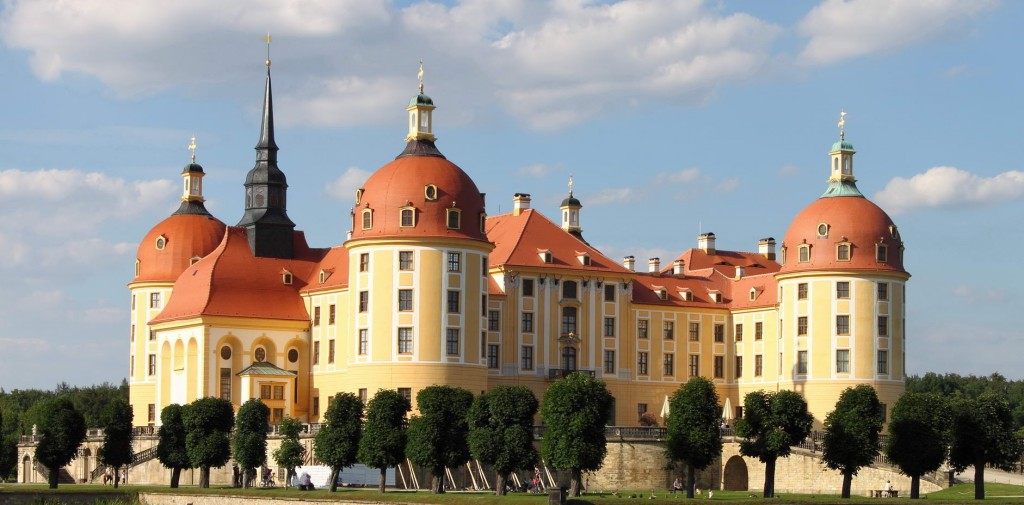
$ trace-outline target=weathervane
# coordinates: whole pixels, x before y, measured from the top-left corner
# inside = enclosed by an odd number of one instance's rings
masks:
[[[572,175],[570,175],[568,184],[569,192],[569,193],[570,198],[573,194],[573,186],[574,184]]]
[[[267,45],[267,58],[265,63],[268,68],[271,66],[270,51],[270,47],[272,39],[270,32],[268,31],[266,36],[265,36],[264,40]]]
[[[195,154],[196,146],[196,136],[194,134],[191,138],[191,141],[187,148],[191,151],[191,163],[195,163],[196,158]]]
[[[840,119],[838,123],[838,126],[840,130],[840,140],[844,139],[845,131],[844,133],[845,120],[845,116],[848,114],[844,111],[841,111],[840,115]]]
[[[418,85],[419,93],[423,95],[424,89],[424,83],[423,78],[424,76],[423,61],[422,57],[419,61],[419,68],[417,76],[418,80]]]

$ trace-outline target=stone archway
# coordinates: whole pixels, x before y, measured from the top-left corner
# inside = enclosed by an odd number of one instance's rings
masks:
[[[28,483],[33,481],[30,480],[32,468],[31,460],[29,456],[25,455],[22,461],[23,468],[22,471],[22,483]]]
[[[723,489],[731,491],[748,491],[748,474],[747,465],[741,456],[733,456],[727,462],[724,468],[723,477]]]

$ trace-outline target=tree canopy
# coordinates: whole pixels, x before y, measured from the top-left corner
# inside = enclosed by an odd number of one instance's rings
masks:
[[[341,469],[355,464],[362,431],[363,404],[361,400],[352,393],[340,393],[335,395],[324,416],[325,424],[315,436],[313,447],[315,457],[325,465],[331,467],[330,486],[330,491],[335,493],[337,486],[337,476]]]
[[[580,496],[582,471],[593,471],[600,468],[607,452],[605,430],[605,425],[611,413],[613,399],[604,382],[582,373],[572,373],[550,386],[545,393],[540,413],[546,428],[542,441],[542,452],[547,463],[556,468],[571,470],[570,496]]]
[[[975,399],[969,398],[961,398],[953,401],[952,443],[949,456],[950,464],[957,472],[962,471],[972,465],[975,470],[975,498],[980,500],[985,498],[984,481],[984,471],[987,464],[1002,469],[1009,469],[1020,456],[1021,452],[1020,442],[1013,432],[1012,414],[1006,401],[993,393],[987,391]]]
[[[406,417],[411,408],[409,400],[395,390],[383,389],[378,391],[368,403],[364,428],[357,455],[357,459],[366,466],[380,470],[379,492],[385,493],[387,468],[397,466],[404,461],[407,441],[406,424]]]
[[[702,470],[711,464],[722,452],[721,427],[721,406],[712,380],[702,377],[688,379],[673,395],[670,402],[670,412],[667,423],[666,455],[671,462],[683,461],[687,467],[687,498],[694,498],[695,470]]]
[[[417,406],[420,414],[412,416],[409,425],[406,452],[410,460],[415,464],[430,470],[432,477],[431,489],[433,493],[444,493],[445,468],[460,466],[469,460],[470,455],[467,442],[468,427],[467,414],[473,399],[473,394],[463,388],[441,385],[434,385],[422,389],[417,395]]]
[[[763,496],[767,498],[774,497],[774,487],[775,465],[778,457],[786,457],[792,452],[792,446],[802,442],[810,433],[814,417],[807,411],[807,403],[799,393],[787,390],[775,392],[755,391],[746,395],[744,401],[744,417],[735,423],[736,434],[744,439],[740,442],[740,453],[746,456],[759,458],[766,466]]]
[[[241,405],[235,417],[235,428],[232,434],[231,444],[232,458],[241,467],[243,475],[243,487],[247,488],[251,486],[256,475],[256,468],[266,464],[267,434],[269,430],[269,408],[258,398],[251,398]]]
[[[822,458],[827,468],[840,471],[843,476],[841,498],[850,498],[850,490],[853,476],[858,473],[859,469],[872,463],[877,455],[879,447],[879,434],[883,426],[882,407],[874,388],[866,384],[861,384],[842,391],[833,411],[826,416]]]
[[[49,487],[55,490],[58,486],[59,470],[70,462],[75,456],[86,435],[86,426],[84,418],[69,399],[62,396],[45,401],[41,406],[40,411],[42,415],[40,419],[39,430],[40,439],[35,452],[37,460],[48,469],[48,479]]]
[[[99,459],[103,464],[113,467],[115,475],[119,474],[120,468],[131,464],[133,455],[132,408],[124,398],[117,398],[107,405],[104,416],[104,442],[98,453]],[[114,479],[114,487],[118,488],[118,479]]]
[[[287,417],[282,421],[279,429],[282,440],[279,448],[274,451],[273,456],[276,463],[286,469],[285,483],[290,482],[295,473],[295,468],[302,465],[305,460],[306,454],[306,450],[299,440],[299,435],[302,428],[302,423],[295,418]]]
[[[884,450],[890,461],[900,469],[902,473],[911,477],[910,499],[919,499],[920,481],[921,476],[939,469],[946,460],[949,443],[949,431],[952,418],[949,401],[935,393],[905,393],[897,401],[893,407],[888,427],[888,434]]]
[[[186,439],[187,433],[183,421],[183,411],[186,407],[176,404],[171,404],[164,407],[161,412],[161,425],[158,431],[157,457],[163,466],[172,470],[170,484],[170,488],[178,488],[181,470],[193,467],[186,448]]]
[[[470,451],[474,457],[493,468],[495,473],[495,489],[497,495],[505,495],[506,488],[505,484],[512,472],[532,468],[538,460],[538,455],[533,445],[533,422],[539,408],[539,403],[530,389],[524,386],[500,385],[490,391],[475,397],[468,413],[469,432],[468,437]]]
[[[205,397],[192,402],[181,413],[186,432],[186,446],[191,466],[200,469],[199,487],[208,489],[210,468],[224,466],[231,458],[231,448],[230,433],[233,427],[234,417],[233,407],[229,400],[213,397]]]

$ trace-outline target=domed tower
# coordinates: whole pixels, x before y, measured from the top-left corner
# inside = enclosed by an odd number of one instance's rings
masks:
[[[791,223],[781,247],[781,267],[778,274],[780,326],[783,340],[780,357],[787,366],[783,384],[791,380],[794,388],[806,397],[817,422],[822,422],[844,388],[865,383],[875,387],[882,403],[890,407],[904,390],[905,362],[905,285],[910,276],[903,266],[903,244],[896,225],[884,211],[865,197],[856,186],[853,161],[855,150],[843,131],[845,112],[840,119],[840,138],[830,150],[830,175],[826,192],[799,213]]]
[[[182,170],[183,192],[178,210],[155,226],[147,233],[138,248],[134,277],[129,284],[131,295],[131,307],[130,346],[131,352],[129,376],[130,399],[134,412],[134,425],[139,426],[156,423],[155,414],[157,376],[155,372],[158,350],[149,327],[149,321],[156,317],[169,301],[175,281],[183,271],[216,248],[224,236],[226,225],[206,211],[202,191],[203,167],[194,162],[195,137],[189,147],[193,150],[192,161]]]
[[[580,200],[575,197],[573,193],[573,179],[570,175],[569,184],[569,192],[567,198],[563,199],[560,206],[561,214],[561,228],[581,240],[583,240],[582,233],[582,229],[580,225],[580,213],[582,206]]]
[[[356,191],[351,237],[345,244],[349,257],[350,332],[353,343],[346,355],[347,369],[334,379],[321,372],[317,378],[323,385],[336,381],[340,389],[354,391],[359,387],[401,389],[414,397],[421,388],[435,384],[448,384],[478,391],[486,388],[487,362],[482,336],[486,330],[487,278],[488,253],[494,248],[485,235],[485,202],[473,179],[436,149],[432,125],[433,100],[424,93],[421,79],[419,93],[410,100],[407,145],[395,160],[381,167]]]

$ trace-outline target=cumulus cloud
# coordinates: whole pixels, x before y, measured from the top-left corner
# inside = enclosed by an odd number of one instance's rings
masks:
[[[873,199],[893,215],[925,208],[956,208],[989,206],[1012,200],[1024,198],[1024,171],[1007,171],[991,177],[985,177],[954,167],[938,166],[910,178],[896,177],[889,181],[883,190],[877,193]]]
[[[775,174],[779,177],[793,177],[799,175],[800,171],[799,166],[788,164],[781,167]]]
[[[354,200],[355,191],[364,184],[371,174],[369,171],[356,167],[348,167],[341,176],[326,185],[325,192],[332,198],[339,200]]]
[[[515,170],[515,174],[518,176],[524,176],[540,178],[557,171],[561,170],[561,166],[556,164],[535,163],[535,164],[528,165]]]
[[[639,195],[638,191],[634,188],[622,187],[624,188],[608,188],[600,190],[593,194],[587,196],[586,201],[587,205],[593,206],[597,206],[616,203],[624,203],[636,199]]]
[[[966,2],[955,0],[903,0],[894,2],[889,0],[825,0],[806,15],[800,22],[798,28],[800,34],[810,38],[798,58],[806,64],[825,64],[869,54],[896,50],[912,44],[934,39],[950,33],[961,27],[966,20],[994,6],[997,0],[978,0]]]
[[[716,191],[725,193],[735,191],[738,187],[740,182],[738,177],[727,177],[714,186]]]

